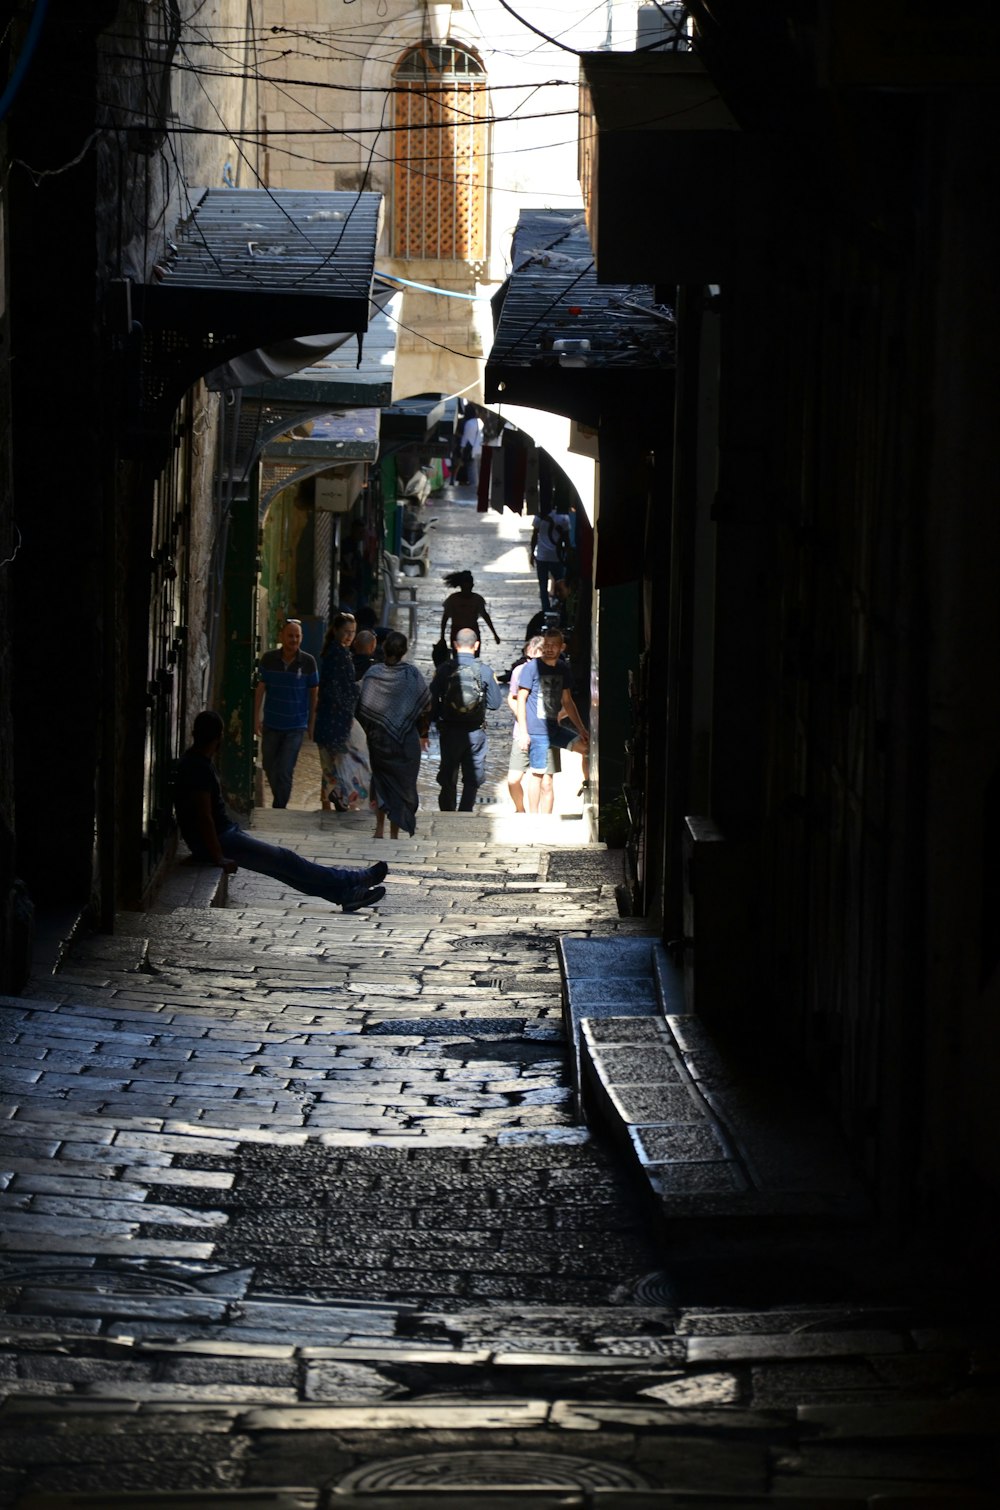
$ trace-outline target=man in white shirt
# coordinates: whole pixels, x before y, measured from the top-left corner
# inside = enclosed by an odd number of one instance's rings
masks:
[[[542,611],[548,611],[551,606],[548,585],[550,577],[554,582],[566,579],[568,554],[571,538],[571,520],[568,514],[552,512],[546,515],[538,515],[534,520],[528,558],[537,571]]]

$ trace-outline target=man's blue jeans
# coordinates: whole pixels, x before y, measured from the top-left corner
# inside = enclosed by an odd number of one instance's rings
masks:
[[[477,790],[485,778],[485,762],[487,743],[486,730],[482,727],[469,730],[445,722],[439,724],[441,763],[437,778],[441,790],[439,796],[439,810],[451,812],[456,811],[458,774],[462,775],[462,797],[457,811],[470,812],[474,810]]]
[[[538,578],[541,606],[543,612],[548,612],[552,605],[548,589],[548,579],[563,580],[566,576],[566,566],[558,560],[551,560],[543,561],[536,556],[535,564]]]
[[[272,807],[285,809],[291,796],[294,770],[306,730],[276,730],[264,727],[262,733],[262,763],[273,797]]]
[[[361,886],[369,884],[363,869],[339,869],[323,866],[303,858],[289,849],[266,843],[233,824],[219,834],[219,841],[224,855],[246,870],[268,876],[282,884],[305,894],[318,896],[337,904],[351,899]]]

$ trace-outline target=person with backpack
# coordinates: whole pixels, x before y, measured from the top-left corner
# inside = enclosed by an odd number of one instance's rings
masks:
[[[491,668],[478,658],[479,641],[474,629],[462,628],[454,636],[454,657],[439,664],[431,682],[432,718],[437,724],[440,738],[441,762],[437,778],[440,788],[438,808],[445,812],[470,812],[474,809],[477,790],[484,780],[487,739],[485,724],[486,711],[500,708],[503,697],[502,690]],[[462,779],[461,802],[456,801],[459,772]]]
[[[548,584],[550,577],[554,583],[567,578],[572,526],[570,515],[551,511],[549,514],[536,516],[533,524],[529,552],[530,562],[537,570],[542,613],[551,608]]]

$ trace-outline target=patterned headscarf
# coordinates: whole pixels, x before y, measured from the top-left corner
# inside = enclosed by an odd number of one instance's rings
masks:
[[[382,730],[401,743],[430,703],[431,697],[428,683],[418,668],[405,660],[392,665],[377,663],[368,669],[360,683],[360,696],[357,711],[358,719],[366,729],[373,726]]]

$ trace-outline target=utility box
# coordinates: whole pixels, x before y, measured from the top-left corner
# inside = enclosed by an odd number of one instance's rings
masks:
[[[344,467],[331,474],[317,476],[315,480],[315,506],[317,510],[335,513],[348,513],[364,488],[365,480],[365,463],[358,463]]]

